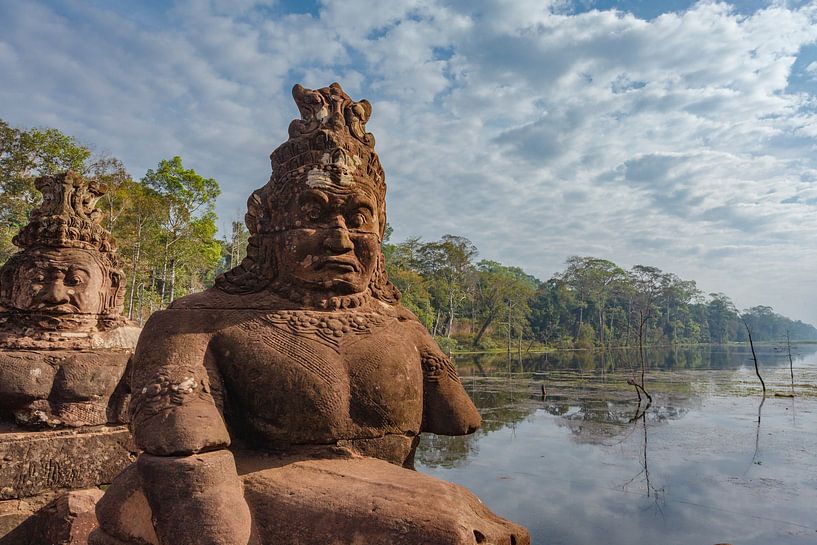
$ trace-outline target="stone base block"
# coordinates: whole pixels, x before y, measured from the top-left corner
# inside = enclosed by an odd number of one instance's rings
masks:
[[[32,514],[25,500],[11,500],[0,503],[0,513],[5,509],[7,515],[13,517],[15,508],[18,515],[25,518],[14,529],[4,535],[0,532],[0,545],[87,545],[89,533],[98,526],[95,514],[95,503],[104,495],[101,489],[87,489],[58,494],[55,499]],[[5,515],[0,514],[0,525]],[[54,495],[50,494],[37,499]]]
[[[531,545],[530,536],[526,529],[494,514],[472,493],[460,486],[371,458],[354,457],[345,459],[303,460],[267,460],[266,469],[255,469],[242,475],[245,498],[252,514],[254,544],[263,545],[475,545]],[[153,517],[134,467],[122,473],[107,491],[97,508],[100,526],[90,537],[89,545],[159,545],[152,523]],[[199,524],[227,528],[232,512],[201,512]],[[253,462],[239,464],[245,469],[265,465]],[[209,464],[204,455],[190,462]],[[232,543],[232,539],[216,540],[207,543]],[[171,512],[179,506],[173,504],[166,507]]]
[[[0,501],[0,543],[6,544],[2,537],[10,533],[40,509],[54,499],[55,493],[48,493],[42,495],[29,498],[13,500]]]
[[[88,488],[110,483],[117,474],[136,459],[137,449],[126,426],[96,426],[87,428],[35,431],[24,431],[14,428],[0,429],[0,500],[20,499],[55,491]]]

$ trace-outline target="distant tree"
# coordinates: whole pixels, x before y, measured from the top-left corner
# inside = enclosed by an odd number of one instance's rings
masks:
[[[478,252],[472,242],[466,238],[452,235],[444,235],[440,241],[425,244],[420,247],[418,256],[423,274],[431,281],[430,290],[432,296],[437,302],[438,315],[444,310],[447,316],[446,336],[450,338],[453,330],[454,321],[460,306],[472,291],[473,285],[474,266],[473,261]],[[440,322],[439,317],[436,317],[433,332],[437,332]]]
[[[398,244],[392,244],[388,242],[391,232],[389,227],[386,231],[387,236],[383,248],[388,275],[392,283],[401,291],[401,303],[419,318],[427,328],[432,329],[435,316],[432,304],[429,286],[430,281],[423,274],[422,257],[425,244],[417,237],[408,239]]]
[[[185,169],[180,157],[176,156],[169,160],[162,160],[156,169],[148,170],[141,182],[162,197],[163,204],[159,229],[159,238],[163,246],[161,270],[158,276],[161,306],[175,299],[178,268],[183,268],[190,273],[187,289],[196,289],[198,276],[209,268],[212,272],[218,263],[222,247],[214,237],[217,231],[214,207],[216,197],[220,194],[220,189],[215,179],[202,177],[192,169]]]
[[[141,323],[146,317],[143,312],[145,303],[152,299],[151,293],[146,293],[146,288],[152,289],[153,285],[149,281],[152,265],[164,249],[160,242],[160,227],[165,207],[162,197],[154,190],[140,183],[131,180],[119,186],[118,191],[122,193],[122,205],[118,197],[114,197],[113,202],[119,211],[115,216],[116,234],[120,259],[124,261],[124,266],[128,281],[128,290],[126,294],[126,311],[128,318],[137,320]]]
[[[561,277],[561,274],[556,276],[541,284],[532,298],[530,304],[531,311],[530,316],[531,329],[535,337],[542,342],[562,341],[564,337],[569,337],[572,341],[573,335],[570,330],[576,305],[575,293]]]
[[[595,307],[597,320],[597,331],[599,342],[603,346],[605,342],[605,330],[607,307],[609,300],[614,292],[621,290],[622,284],[627,279],[625,271],[612,262],[607,260],[591,257],[570,256],[567,260],[567,268],[560,277],[575,290],[579,304],[579,315],[577,331],[577,339],[583,323],[583,310],[589,306]]]
[[[710,293],[710,300],[707,305],[708,313],[708,320],[710,336],[711,341],[716,343],[723,344],[736,337],[737,333],[738,313],[734,304],[730,298],[722,293]]]
[[[524,328],[523,324],[527,324],[530,312],[529,303],[537,288],[538,281],[517,267],[506,267],[495,261],[483,260],[477,264],[476,287],[476,299],[475,303],[480,323],[479,328],[473,340],[473,346],[479,346],[480,341],[487,330],[500,315],[506,314],[509,329],[516,325],[516,329],[521,332]]]

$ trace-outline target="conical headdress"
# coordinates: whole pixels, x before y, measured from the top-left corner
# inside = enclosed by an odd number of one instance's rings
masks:
[[[33,211],[29,222],[13,239],[14,244],[24,250],[29,247],[40,246],[59,248],[81,248],[106,253],[107,260],[114,264],[115,244],[109,232],[100,225],[103,214],[95,206],[100,197],[106,193],[108,187],[95,180],[89,180],[72,171],[62,173],[38,178],[35,182],[35,187],[43,194],[43,200],[40,206]]]

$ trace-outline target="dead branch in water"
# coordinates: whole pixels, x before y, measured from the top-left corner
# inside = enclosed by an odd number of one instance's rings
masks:
[[[652,398],[650,394],[637,382],[633,378],[627,379],[627,384],[635,387],[638,397],[640,403],[641,399],[641,392],[645,395],[648,401],[648,407],[652,402]]]
[[[788,329],[786,332],[787,350],[788,357],[790,364],[791,386],[791,394],[794,398],[794,388],[793,365],[793,361],[791,349],[790,333]]]
[[[762,386],[763,397],[765,398],[766,394],[766,390],[765,383],[762,378],[759,372],[758,360],[755,351],[750,327],[749,326],[745,319],[742,319],[747,332],[752,354],[755,368],[756,374],[760,381]]]

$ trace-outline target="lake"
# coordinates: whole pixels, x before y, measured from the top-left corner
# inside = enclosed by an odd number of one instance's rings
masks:
[[[621,350],[532,354],[454,356],[464,384],[483,416],[483,429],[466,438],[424,435],[417,453],[417,470],[469,487],[495,512],[528,527],[536,545],[732,544],[736,545],[817,544],[817,345],[792,346],[794,382],[790,376],[788,350],[777,346],[755,347],[768,394],[764,400],[748,346],[697,346],[646,350],[646,388],[654,400],[646,408],[646,399],[639,405],[634,388],[626,380],[638,374],[638,353]]]

